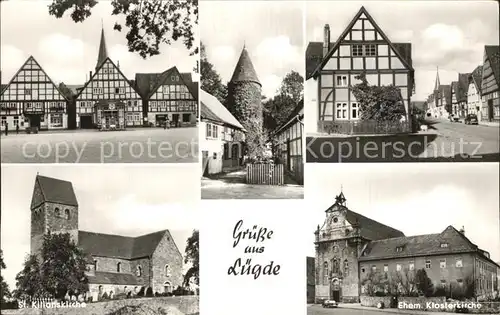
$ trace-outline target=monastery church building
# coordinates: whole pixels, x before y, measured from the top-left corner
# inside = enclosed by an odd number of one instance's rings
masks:
[[[154,293],[170,293],[178,287],[183,285],[183,257],[169,231],[165,230],[135,237],[97,233],[79,230],[79,205],[71,182],[53,178],[37,175],[35,182],[31,205],[31,255],[39,254],[43,243],[43,236],[47,233],[69,233],[72,240],[86,253],[87,263],[86,275],[88,279],[89,289],[86,296],[91,296],[95,302],[104,292],[111,296],[121,293],[135,295],[143,288],[145,293],[150,287]]]

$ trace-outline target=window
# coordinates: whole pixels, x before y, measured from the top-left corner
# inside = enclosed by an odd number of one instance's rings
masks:
[[[337,223],[338,222],[338,218],[336,217],[334,217],[333,220],[334,223]]]
[[[410,261],[409,266],[409,270],[412,271],[414,270],[414,262],[412,261]]]
[[[65,209],[65,218],[68,220],[70,220],[70,210],[69,209]]]
[[[446,287],[446,280],[441,280],[440,282],[442,287]]]
[[[458,286],[462,286],[463,284],[463,279],[457,279],[457,283],[460,285]]]
[[[212,138],[212,125],[207,123],[206,126],[206,138]]]
[[[27,95],[31,95],[32,94],[32,90],[30,89],[25,89],[25,93],[23,94]]]
[[[323,267],[324,268],[323,272],[324,282],[323,284],[327,284],[328,282],[328,264],[325,260]]]
[[[347,75],[337,75],[336,78],[336,86],[339,87],[346,87],[348,86]]]
[[[397,264],[396,269],[397,271],[401,271],[402,267],[401,264]]]
[[[365,268],[361,268],[362,273],[365,273]]]
[[[385,272],[388,272],[388,266],[386,263],[383,268],[384,273]]]
[[[50,122],[52,126],[57,127],[62,127],[63,125],[62,115],[60,114],[51,114],[50,117]]]
[[[462,260],[461,258],[457,258],[456,260],[455,267],[458,268],[462,268],[463,266]]]
[[[347,103],[336,103],[335,108],[336,106],[335,114],[335,118],[340,120],[347,119],[348,119],[347,114],[347,112],[348,108]]]
[[[403,246],[400,246],[396,247],[396,252],[402,252],[404,247]]]
[[[97,94],[98,95],[103,94],[103,88],[99,87],[100,88],[93,88],[93,94]]]
[[[171,275],[169,265],[167,265],[169,264],[165,265],[164,269],[165,271],[165,275],[166,277],[170,277]]]
[[[441,243],[440,246],[442,248],[447,248],[448,246],[448,244],[446,243]]]
[[[217,125],[213,125],[212,137],[216,139],[218,138],[218,127]]]
[[[98,267],[98,261],[96,260],[94,260],[94,270],[97,271]]]
[[[352,48],[352,56],[362,56],[363,54],[363,45],[353,45]]]
[[[358,103],[356,102],[352,102],[351,105],[351,119],[359,119],[359,110]]]
[[[376,265],[372,265],[371,270],[373,271],[371,272],[376,272],[377,268]]]
[[[353,45],[352,50],[352,56],[376,56],[377,54],[377,45],[373,44],[368,44],[364,45],[356,44],[358,45]]]
[[[344,262],[344,268],[343,266],[344,272],[344,276],[348,276],[349,274],[349,264],[347,259],[345,259]]]
[[[376,56],[376,45],[371,44],[369,45],[364,45],[364,55],[367,56]]]
[[[59,208],[56,207],[54,211],[55,212],[55,216],[58,217],[60,216],[60,212]]]
[[[116,269],[118,273],[121,272],[121,264],[119,261],[117,264],[117,268]]]
[[[119,87],[121,88],[115,88],[115,94],[125,94],[125,88],[123,87]]]
[[[440,267],[441,269],[445,269],[446,267],[446,259],[440,259]]]
[[[142,268],[139,264],[136,268],[136,275],[137,277],[141,277],[142,275]]]

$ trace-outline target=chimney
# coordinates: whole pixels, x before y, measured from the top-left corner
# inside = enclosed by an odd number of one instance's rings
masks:
[[[89,71],[89,80],[93,79],[92,78],[92,71]]]
[[[323,52],[323,58],[326,56],[330,48],[330,28],[328,24],[325,24],[324,29],[324,33]]]
[[[117,64],[117,68],[119,69],[120,68],[120,64],[118,59]]]
[[[458,231],[462,234],[465,235],[465,230],[463,225],[462,228]]]

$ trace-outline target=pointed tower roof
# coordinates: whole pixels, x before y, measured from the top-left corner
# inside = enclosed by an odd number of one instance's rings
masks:
[[[99,48],[98,57],[96,65],[96,72],[99,67],[108,57],[107,47],[106,44],[104,32],[104,31],[103,27],[102,29]]]
[[[244,45],[240,57],[237,63],[233,74],[230,82],[243,82],[245,81],[254,82],[262,86],[258,78],[249,54]]]
[[[439,72],[439,68],[437,66],[436,75],[435,86],[434,91],[438,91],[440,86]]]

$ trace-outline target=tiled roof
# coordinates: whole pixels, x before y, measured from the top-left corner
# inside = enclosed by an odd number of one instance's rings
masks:
[[[208,93],[203,90],[200,90],[201,96],[200,102],[201,104],[201,109],[200,114],[202,119],[205,119],[230,125],[239,129],[244,130],[243,126],[216,97]]]
[[[318,65],[320,64],[323,59],[323,42],[310,42],[306,50],[306,79],[309,79]],[[412,54],[411,43],[392,43],[401,55],[406,62],[411,65],[412,63]],[[331,42],[329,47],[333,47],[335,44],[335,42]]]
[[[79,231],[79,235],[78,244],[85,252],[93,256],[111,257],[116,258],[129,259],[133,259],[152,255],[162,238],[169,231],[165,230],[137,237],[132,237],[116,235]]]
[[[78,88],[79,89],[81,89],[86,85],[84,84],[81,84],[77,85],[66,85],[66,87],[74,94],[72,95],[77,95],[79,92]]]
[[[346,209],[346,218],[348,222],[352,225],[358,225],[360,230],[360,236],[366,239],[371,240],[377,240],[390,238],[397,237],[404,237],[404,234],[400,231],[371,219],[364,216],[348,209]]]
[[[134,275],[127,273],[117,273],[109,272],[95,271],[95,275],[87,275],[89,283],[94,284],[104,284],[125,285],[139,285],[138,279]]]
[[[470,252],[474,252],[478,251],[478,247],[468,240],[462,233],[458,231],[452,226],[448,226],[443,232],[436,234],[430,234],[415,236],[390,238],[373,241],[367,244],[358,260],[362,261],[380,259],[386,259],[402,257],[410,257],[449,254]],[[444,243],[448,244],[444,248],[440,245]],[[397,251],[398,246],[403,250]]]
[[[449,105],[451,104],[452,97],[451,92],[451,86],[449,85],[440,85],[439,89],[440,90],[436,92],[438,93],[438,98],[444,97],[446,101],[446,104]]]
[[[37,175],[36,180],[42,192],[43,200],[45,202],[50,202],[62,204],[72,206],[78,206],[77,199],[73,189],[72,183],[68,181]]]
[[[161,73],[137,73],[135,77],[135,85],[140,94],[144,98],[149,98],[153,92],[157,90],[159,87],[168,77],[172,72],[177,71],[176,67],[173,67]],[[191,73],[180,73],[183,80],[195,99],[198,100],[198,83],[192,81],[192,77]]]
[[[257,83],[261,85],[255,70],[249,54],[245,47],[243,49],[236,65],[230,82],[239,82],[248,81]]]
[[[481,91],[482,75],[483,66],[481,65],[477,67],[476,67],[472,73],[470,74],[470,78],[475,84],[476,90],[480,92]]]
[[[468,78],[470,74],[471,73],[459,73],[457,100],[460,101],[467,101],[468,83]]]
[[[458,92],[459,88],[458,81],[452,81],[451,87],[452,89],[452,94],[453,92],[457,95],[455,96],[456,98],[458,102],[458,96],[459,90]]]
[[[498,86],[499,84],[500,86],[500,46],[494,46],[486,45],[485,48],[486,54],[491,66],[495,80]]]

